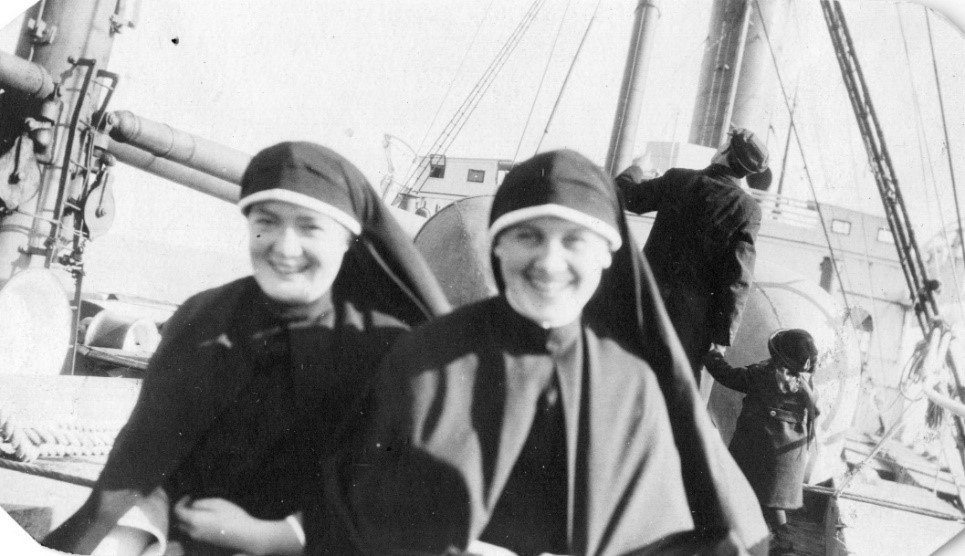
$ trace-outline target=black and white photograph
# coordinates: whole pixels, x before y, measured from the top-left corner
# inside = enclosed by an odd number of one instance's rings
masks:
[[[956,555],[965,551],[965,184],[965,6],[949,0],[7,0],[0,9],[0,554],[128,556],[317,556]]]

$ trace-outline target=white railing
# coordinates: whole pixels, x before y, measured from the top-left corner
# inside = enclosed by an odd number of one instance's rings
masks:
[[[759,203],[764,221],[776,221],[787,225],[810,229],[818,227],[820,223],[819,216],[812,203],[805,201],[776,194],[757,190],[747,190]]]

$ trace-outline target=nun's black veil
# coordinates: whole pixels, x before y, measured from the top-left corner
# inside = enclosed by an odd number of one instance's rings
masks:
[[[308,182],[314,196],[352,216],[361,224],[362,231],[346,254],[340,271],[333,285],[333,299],[337,307],[339,300],[350,300],[361,309],[375,309],[413,325],[448,312],[449,306],[433,275],[408,237],[358,168],[333,150],[309,142],[284,142],[265,149],[253,158],[242,179],[243,187],[263,183],[271,187],[283,182]]]
[[[613,255],[613,263],[605,272],[597,293],[584,310],[585,322],[600,334],[612,337],[628,348],[640,354],[654,370],[666,401],[675,443],[681,458],[684,483],[698,534],[711,544],[735,532],[743,545],[749,548],[767,535],[758,511],[756,500],[724,446],[705,409],[688,362],[667,314],[650,267],[630,234],[623,206],[611,177],[585,157],[573,151],[563,150],[540,154],[514,168],[513,173],[543,182],[556,180],[570,190],[583,189],[582,198],[607,199],[612,207],[623,244]],[[497,193],[490,222],[512,208],[513,202]],[[500,291],[504,290],[498,258],[492,257],[494,275]],[[505,182],[500,192],[513,195]]]
[[[249,334],[245,327],[258,295],[251,277],[196,295],[184,303],[166,325],[163,340],[150,361],[136,406],[118,438],[89,500],[65,524],[45,539],[49,547],[88,546],[91,550],[122,513],[172,475],[202,435],[245,386],[253,371],[239,339]],[[311,143],[281,143],[262,151],[252,159],[243,179],[243,186],[259,179],[267,188],[291,186],[295,181],[312,186],[312,193],[358,220],[362,230],[347,252],[331,290],[336,316],[335,328],[341,332],[340,349],[323,356],[335,358],[340,366],[366,373],[369,360],[390,344],[379,335],[387,322],[414,326],[448,311],[449,306],[440,287],[420,254],[356,167],[334,151]]]

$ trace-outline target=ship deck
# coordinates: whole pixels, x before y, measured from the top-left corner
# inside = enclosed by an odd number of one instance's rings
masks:
[[[827,507],[827,497],[807,492],[805,492],[805,505],[800,509],[788,513],[788,529],[790,533],[790,539],[793,544],[794,553],[803,556],[826,556],[826,540],[825,511]]]

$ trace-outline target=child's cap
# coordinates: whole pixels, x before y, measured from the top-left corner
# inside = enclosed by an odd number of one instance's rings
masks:
[[[811,370],[817,358],[817,350],[812,336],[804,329],[782,329],[773,333],[768,341],[768,348],[772,359],[789,369],[805,371]]]

